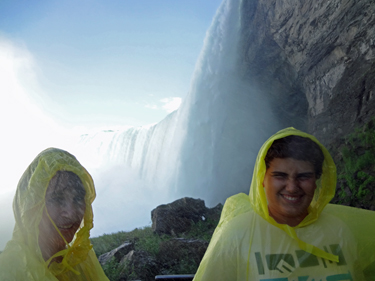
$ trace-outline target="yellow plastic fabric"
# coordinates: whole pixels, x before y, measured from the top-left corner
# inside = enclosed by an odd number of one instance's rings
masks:
[[[210,244],[195,276],[194,281],[234,280],[301,281],[309,280],[322,281],[356,280],[361,281],[375,280],[375,212],[332,204],[328,204],[334,195],[336,187],[336,167],[329,153],[313,136],[292,128],[288,128],[278,132],[266,141],[260,150],[256,161],[249,195],[243,194],[238,194],[228,198],[224,206],[219,223],[210,242]],[[320,146],[324,154],[323,173],[318,181],[314,197],[308,210],[309,214],[298,226],[294,227],[277,223],[268,213],[267,200],[263,185],[266,168],[264,159],[269,148],[275,140],[290,135],[295,135],[310,138]]]
[[[91,205],[96,196],[93,181],[90,175],[74,156],[65,151],[54,148],[49,148],[40,153],[29,166],[20,179],[14,199],[13,204],[15,223],[12,239],[8,242],[3,252],[0,256],[0,280],[108,280],[103,271],[92,248],[89,238],[90,230],[93,226],[93,214]],[[50,180],[59,170],[72,172],[79,176],[86,191],[85,199],[86,207],[83,222],[77,231],[73,240],[63,251],[58,252],[55,256],[63,256],[62,263],[52,262],[48,267],[49,261],[44,261],[38,244],[39,226],[45,206],[45,194]]]

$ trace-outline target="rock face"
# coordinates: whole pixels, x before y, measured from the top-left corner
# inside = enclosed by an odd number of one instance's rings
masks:
[[[267,95],[272,97],[274,109],[281,116],[293,116],[297,118],[306,119],[308,130],[325,144],[329,145],[340,137],[352,132],[353,128],[368,122],[375,114],[375,2],[366,0],[338,0],[322,1],[312,0],[308,1],[290,0],[256,0],[254,1],[243,1],[242,14],[243,39],[241,45],[243,78],[249,80]]]
[[[214,208],[210,209],[206,207],[204,201],[200,199],[196,199],[185,197],[168,204],[159,206],[151,211],[152,223],[152,228],[156,234],[166,234],[176,236],[182,233],[189,231],[193,224],[203,220],[208,220],[210,219],[215,220],[219,218],[222,207],[220,204]]]

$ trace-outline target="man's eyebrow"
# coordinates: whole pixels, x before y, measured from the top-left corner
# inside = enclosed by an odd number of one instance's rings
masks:
[[[270,173],[273,175],[287,175],[287,173],[279,171],[274,171]]]
[[[302,173],[298,173],[297,176],[308,176],[316,174],[313,172],[304,172]],[[270,173],[273,175],[288,175],[287,173],[279,171],[274,171]]]
[[[302,172],[304,173],[299,173],[298,176],[310,176],[316,174],[313,172]]]

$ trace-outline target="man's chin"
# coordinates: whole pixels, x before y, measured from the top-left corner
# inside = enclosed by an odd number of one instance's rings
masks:
[[[286,218],[293,219],[300,219],[306,217],[308,213],[306,208],[302,210],[300,209],[293,209],[291,210],[287,210],[284,214]]]

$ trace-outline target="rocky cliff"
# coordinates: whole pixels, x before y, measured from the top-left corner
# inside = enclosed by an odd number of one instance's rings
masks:
[[[316,136],[326,145],[332,144],[335,140],[352,132],[354,128],[369,121],[375,113],[375,0],[333,0],[327,1],[311,0],[307,1],[291,0],[252,0],[242,2],[242,23],[244,35],[241,44],[242,59],[241,64],[243,79],[251,80],[263,93],[272,97],[274,110],[282,117],[300,119],[302,128],[304,124],[308,131]]]

